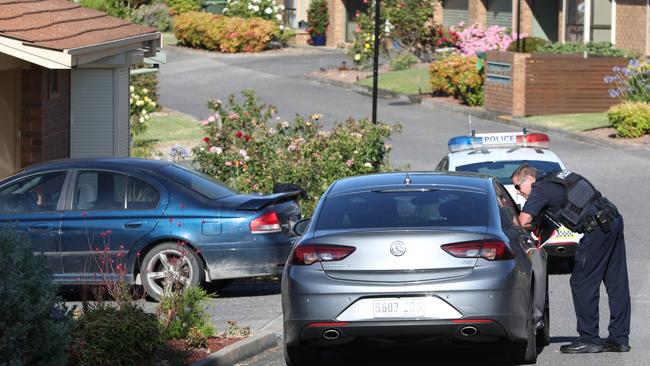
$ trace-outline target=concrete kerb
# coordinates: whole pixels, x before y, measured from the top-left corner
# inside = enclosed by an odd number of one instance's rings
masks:
[[[278,345],[278,341],[276,333],[267,331],[262,331],[257,334],[237,342],[209,355],[207,358],[189,365],[192,366],[232,366],[242,361],[252,357]]]
[[[283,318],[281,313],[259,330],[258,334],[237,342],[222,349],[212,354],[205,359],[195,362],[189,366],[232,366],[246,359],[248,359],[282,343],[282,327]]]

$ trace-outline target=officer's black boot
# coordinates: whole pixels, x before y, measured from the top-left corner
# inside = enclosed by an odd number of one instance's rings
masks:
[[[575,341],[570,344],[564,345],[560,347],[561,353],[568,354],[594,353],[599,353],[603,351],[603,346],[599,344],[590,343],[582,341]]]

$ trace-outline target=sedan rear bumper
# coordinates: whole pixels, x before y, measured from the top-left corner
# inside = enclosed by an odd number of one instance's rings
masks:
[[[482,319],[473,322],[469,320],[463,320],[463,323],[455,323],[449,320],[424,321],[420,320],[402,321],[380,321],[339,323],[335,322],[330,323],[324,322],[320,323],[286,322],[285,326],[289,331],[293,329],[300,334],[299,339],[286,340],[288,344],[294,344],[305,343],[321,347],[334,346],[360,340],[366,340],[382,342],[432,342],[451,339],[470,342],[495,342],[505,338],[512,339],[501,323],[507,324],[511,328],[525,325],[525,318],[520,319],[516,317],[486,320]]]

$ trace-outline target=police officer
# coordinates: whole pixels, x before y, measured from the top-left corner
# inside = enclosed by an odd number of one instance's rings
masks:
[[[534,219],[540,219],[545,214],[575,232],[585,234],[576,249],[574,269],[570,281],[577,322],[578,339],[570,344],[561,346],[560,352],[568,353],[628,352],[631,311],[625,248],[623,220],[616,207],[600,194],[587,179],[577,174],[566,170],[554,172],[541,176],[534,167],[524,164],[516,169],[511,176],[517,190],[526,200],[519,217],[520,225],[530,228]],[[605,343],[601,342],[599,335],[599,289],[603,281],[608,294],[610,311],[609,335]]]

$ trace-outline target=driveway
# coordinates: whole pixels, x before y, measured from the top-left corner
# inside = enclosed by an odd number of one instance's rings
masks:
[[[203,119],[209,112],[204,103],[211,98],[225,99],[230,94],[238,94],[241,89],[254,89],[264,102],[277,106],[282,117],[288,119],[297,114],[306,115],[318,112],[323,115],[323,124],[328,127],[351,116],[355,118],[369,117],[371,113],[371,98],[353,91],[311,81],[302,75],[320,68],[338,65],[346,56],[339,50],[314,50],[256,55],[221,55],[198,51],[181,50],[171,47],[166,49],[169,62],[160,68],[160,101],[163,106]],[[588,177],[604,195],[617,204],[625,218],[629,275],[633,305],[631,344],[632,352],[625,354],[607,354],[572,356],[559,354],[559,346],[576,335],[575,318],[567,275],[555,275],[551,277],[551,334],[554,342],[539,355],[538,365],[642,365],[650,358],[650,332],[644,321],[650,317],[650,276],[647,269],[650,261],[646,232],[650,192],[650,151],[614,149],[576,140],[559,133],[549,133],[553,151],[560,156],[569,168]],[[448,137],[469,133],[470,129],[465,115],[420,105],[380,99],[378,107],[379,120],[389,123],[400,122],[404,127],[403,132],[393,137],[391,161],[395,166],[409,166],[413,170],[432,170],[440,158],[446,154]],[[215,300],[215,318],[221,312],[232,312],[224,308],[241,306],[251,310],[236,319],[241,325],[262,324],[253,309],[257,307],[267,315],[266,321],[271,323],[273,311],[278,311],[280,301],[279,294],[265,294],[261,297],[243,294]],[[473,118],[472,128],[480,132],[506,132],[516,128],[501,123]],[[249,361],[249,365],[282,365],[283,361],[279,349]],[[399,350],[403,358],[409,358],[409,364],[431,364],[439,351],[421,359],[407,351]],[[604,288],[601,297],[601,336],[605,337],[609,315]],[[380,353],[373,364],[396,364],[383,360],[387,355]],[[341,363],[336,354],[331,356],[331,364]]]

